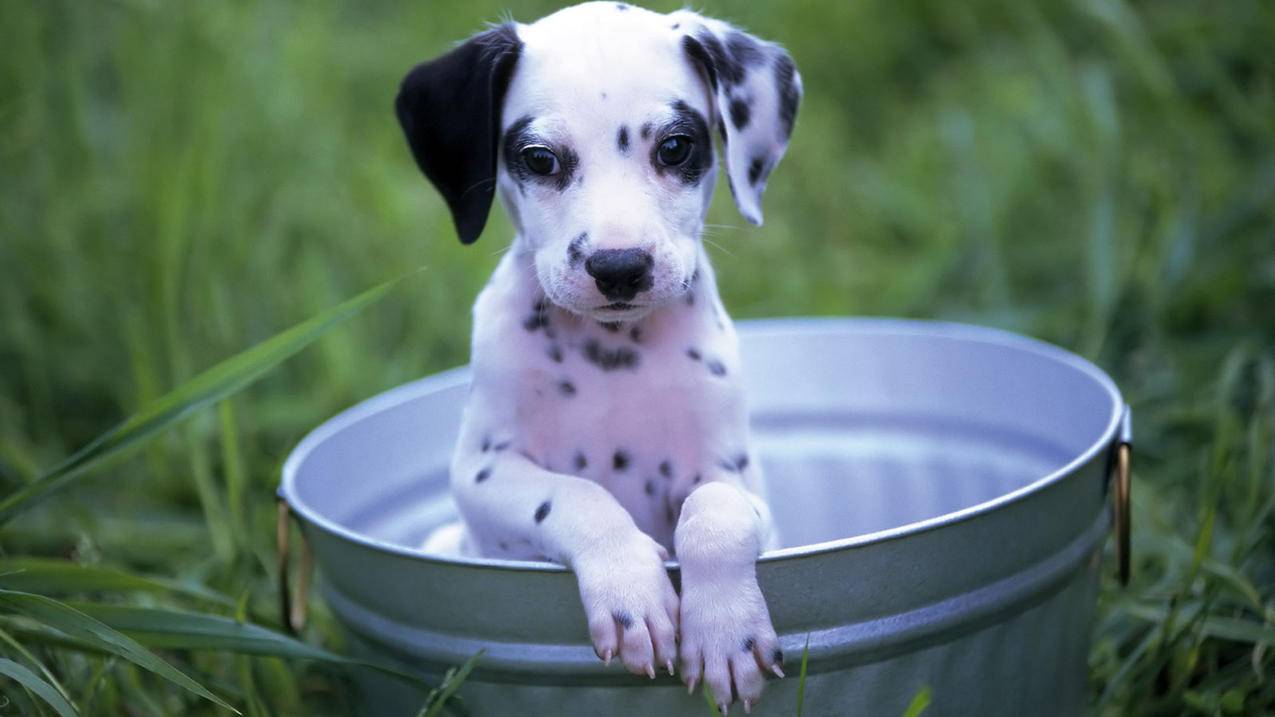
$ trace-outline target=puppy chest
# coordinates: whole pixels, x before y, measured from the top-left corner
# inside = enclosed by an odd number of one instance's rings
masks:
[[[717,376],[699,360],[676,354],[669,346],[656,349],[590,338],[581,342],[564,344],[560,355],[525,368],[516,382],[516,422],[531,448],[550,460],[570,449],[591,446],[637,447],[644,446],[665,446],[682,453],[708,441],[716,422],[729,417],[737,390],[727,376]]]

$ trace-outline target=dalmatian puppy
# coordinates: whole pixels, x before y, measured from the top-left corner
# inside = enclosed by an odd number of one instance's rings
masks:
[[[591,2],[562,10],[531,24],[506,23],[482,33],[407,74],[396,102],[397,113],[416,161],[450,207],[461,242],[473,243],[483,230],[494,194],[499,193],[517,234],[473,308],[472,387],[451,469],[451,485],[464,523],[443,528],[426,540],[426,550],[515,559],[549,559],[575,572],[594,650],[606,663],[617,657],[630,672],[654,678],[657,665],[673,674],[675,660],[690,690],[704,682],[724,711],[737,698],[747,711],[761,696],[766,671],[783,677],[781,650],[755,576],[755,560],[768,542],[770,513],[759,495],[761,475],[750,445],[735,331],[722,305],[700,234],[716,181],[713,131],[720,135],[727,175],[738,209],[750,223],[761,224],[761,193],[786,147],[801,95],[801,80],[787,52],[719,21],[685,10],[663,15],[619,2]],[[681,565],[680,597],[662,563],[675,554]]]

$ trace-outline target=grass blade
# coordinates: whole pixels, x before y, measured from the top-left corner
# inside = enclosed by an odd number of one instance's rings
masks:
[[[85,641],[105,651],[123,658],[222,707],[238,714],[237,710],[185,674],[169,664],[127,636],[96,619],[68,605],[40,595],[0,589],[0,607],[26,616],[75,638]]]
[[[453,668],[448,671],[439,687],[431,691],[419,713],[419,717],[438,717],[456,691],[457,691],[477,664],[485,651],[479,650],[458,668]]]
[[[24,666],[12,660],[0,658],[0,673],[14,680],[49,704],[61,717],[78,717],[78,712],[54,687]]]
[[[139,412],[101,435],[36,480],[0,501],[0,526],[42,501],[107,458],[167,428],[192,412],[223,399],[249,385],[267,371],[292,356],[340,323],[380,299],[400,281],[401,277],[374,287],[217,364],[144,407]]]
[[[70,693],[66,689],[43,663],[22,644],[6,631],[0,629],[0,641],[6,644],[29,663],[36,666],[39,670],[42,677],[67,701],[71,701]]]
[[[711,689],[705,683],[701,688],[701,693],[709,709],[709,714],[715,717],[722,717],[721,712],[717,705],[714,701]]]
[[[110,567],[83,565],[64,560],[37,558],[0,559],[0,588],[22,592],[46,594],[97,592],[129,592],[174,595],[180,595],[227,607],[233,607],[233,601],[227,596],[198,584],[159,578],[140,576]]]
[[[903,714],[903,717],[918,717],[931,704],[931,689],[929,685],[925,685],[916,693]]]
[[[402,670],[378,663],[342,656],[261,626],[216,615],[143,607],[73,602],[71,606],[94,619],[135,639],[144,646],[163,649],[209,650],[317,661],[350,666],[367,667],[420,685],[420,678]]]
[[[1204,636],[1215,639],[1235,642],[1275,646],[1275,625],[1237,618],[1210,615],[1203,618],[1199,629]],[[1170,611],[1164,607],[1142,604],[1130,604],[1125,609],[1127,614],[1153,624],[1162,623],[1169,618]]]
[[[100,688],[105,682],[104,678],[114,666],[116,657],[108,656],[102,659],[98,660],[97,664],[84,686],[80,699],[80,708],[90,714],[98,714],[94,710],[95,702]]]

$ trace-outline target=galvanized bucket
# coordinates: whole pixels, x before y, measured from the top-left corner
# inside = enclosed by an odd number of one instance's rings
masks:
[[[1053,346],[1004,332],[971,326],[899,320],[793,319],[741,323],[740,332],[756,452],[765,467],[772,509],[784,548],[763,555],[756,570],[787,659],[788,679],[772,679],[755,714],[786,715],[796,712],[799,661],[808,643],[805,715],[900,715],[920,690],[930,688],[932,715],[1073,715],[1082,712],[1100,552],[1116,505],[1122,562],[1127,562],[1128,412],[1114,383],[1093,364]],[[641,679],[599,662],[590,646],[574,577],[561,567],[540,563],[434,557],[416,549],[431,528],[455,517],[446,472],[467,388],[468,374],[461,368],[392,389],[333,418],[302,440],[283,468],[281,517],[292,507],[320,569],[322,595],[348,632],[353,648],[437,677],[483,648],[485,655],[459,692],[471,713],[481,715],[707,715],[707,705],[672,678]],[[391,680],[369,676],[363,684],[366,715],[411,715],[423,696]]]

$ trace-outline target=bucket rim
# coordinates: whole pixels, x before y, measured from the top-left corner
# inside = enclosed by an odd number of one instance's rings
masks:
[[[1095,381],[1111,400],[1111,411],[1101,435],[1084,450],[1058,468],[1021,487],[959,510],[859,535],[767,551],[756,560],[759,565],[884,543],[947,527],[1025,499],[1072,474],[1120,439],[1121,427],[1129,409],[1113,379],[1094,363],[1068,350],[1036,338],[993,327],[949,321],[885,317],[795,316],[743,320],[735,322],[738,333],[749,336],[808,334],[867,334],[952,339],[1019,350],[1062,364]],[[566,573],[569,567],[549,562],[480,557],[436,555],[362,534],[337,523],[307,505],[297,492],[296,481],[301,465],[319,445],[343,429],[369,416],[417,399],[420,395],[467,384],[470,376],[469,366],[459,366],[389,388],[334,415],[309,432],[290,452],[284,463],[277,493],[298,519],[336,537],[378,552],[440,565],[520,573],[529,572]],[[664,562],[668,569],[679,569],[676,559]]]

